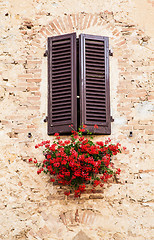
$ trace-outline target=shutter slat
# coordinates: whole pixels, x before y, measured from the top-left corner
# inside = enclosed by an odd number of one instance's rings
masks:
[[[92,54],[94,55],[90,54],[88,55],[87,53],[86,58],[87,60],[91,60],[95,59],[99,62],[102,63],[104,60],[103,56],[102,58],[95,55],[97,54]]]
[[[63,57],[60,59],[54,59],[53,67],[55,67],[55,65],[60,64],[58,63],[63,64],[64,62],[68,62],[71,63],[71,59],[70,56],[65,56],[65,58]]]
[[[98,107],[99,109],[99,106],[101,110],[102,108],[102,106],[105,106],[105,100],[104,103],[102,100],[102,103],[97,102],[99,101],[93,101],[92,99],[90,100],[89,98],[89,102],[87,104],[87,108],[91,108],[96,107],[94,108]],[[93,106],[92,104],[93,102]],[[103,105],[103,104],[104,104],[104,105]]]
[[[69,75],[62,77],[58,77],[58,79],[57,78],[53,79],[53,81],[56,80],[56,81],[52,83],[54,84],[58,84],[58,80],[60,82],[60,81],[65,80],[70,81],[71,77],[72,76],[67,76]]]
[[[80,45],[80,85],[81,107],[82,110],[80,122],[87,125],[88,129],[94,133],[103,134],[110,134],[110,115],[109,92],[109,57],[108,42],[108,38],[106,37],[87,35],[89,34],[81,34],[79,43]],[[97,124],[99,126],[98,129],[94,129],[94,124]]]
[[[62,48],[57,50],[56,48],[56,50],[53,54],[52,52],[52,56],[56,56],[60,54],[62,55],[66,53],[66,51],[68,51],[70,52],[69,44],[67,48],[66,46]]]
[[[52,70],[53,72],[63,70],[61,69],[65,70],[63,69],[68,69],[69,67],[69,65],[66,65],[62,64],[62,65],[54,67],[53,68]]]
[[[71,59],[69,60],[66,58],[61,61],[56,62],[52,65],[53,67],[54,70],[57,66],[58,67],[69,65],[71,64]]]
[[[70,52],[68,53],[66,53],[60,56],[58,56],[52,57],[55,62],[61,60],[63,61],[64,57],[68,59],[68,60],[71,59]],[[67,54],[68,54],[68,55],[67,56]]]
[[[59,80],[59,77],[63,77],[68,76],[68,72],[70,74],[71,73],[70,68],[66,74],[66,72],[62,73],[64,72],[60,72],[57,74],[52,74],[54,75],[53,78],[53,82],[55,80],[56,81],[58,77]]]
[[[86,83],[90,83],[95,84],[95,83],[99,85],[100,83],[100,85],[105,84],[102,80],[103,80],[103,78],[89,77],[87,77],[86,82]]]
[[[62,96],[58,96],[53,93],[52,100],[53,98],[53,101],[60,98],[62,99],[63,98],[64,99],[68,97],[70,97],[71,100],[71,98],[70,94],[66,94],[64,93],[60,95]]]
[[[63,70],[63,72],[59,69],[60,70],[54,71],[53,72],[55,77],[53,78],[56,78],[60,76],[64,76],[69,74],[70,75],[71,74],[71,70],[67,68],[66,70]],[[62,73],[59,72],[61,71]]]
[[[53,92],[56,91],[60,91],[62,86],[64,88],[66,89],[70,89],[71,84],[68,82],[69,83],[66,82],[64,83],[63,83],[59,86],[53,86]]]
[[[105,62],[103,62],[103,59],[101,62],[97,59],[96,58],[94,63],[93,58],[89,59],[91,58],[87,59],[86,58],[86,63],[89,64],[91,64],[95,66],[97,65],[98,66],[104,66]]]
[[[86,72],[89,76],[90,74],[94,75],[94,77],[98,75],[100,75],[98,76],[104,75],[105,69],[106,68],[102,68],[102,71],[100,71],[91,67],[92,68],[86,68]]]
[[[92,82],[88,82],[87,85],[87,89],[89,89],[93,91],[95,91],[95,87],[96,88],[96,92],[99,86],[100,85],[102,85],[100,83]],[[105,88],[105,84],[103,84],[104,86]]]
[[[87,34],[86,41],[86,45],[88,45],[92,48],[94,44],[94,48],[95,47],[98,49],[101,45],[101,47],[104,46],[104,42],[100,41],[101,40],[95,41],[94,39],[90,39],[89,41],[88,36]],[[96,35],[95,37],[97,37]]]
[[[64,133],[68,133],[72,131],[69,127],[70,124],[73,124],[75,129],[77,128],[77,118],[76,114],[77,110],[76,93],[76,34],[74,33],[72,34],[68,34],[60,36],[52,37],[48,38],[48,49],[49,53],[48,58],[48,64],[49,68],[48,70],[49,88],[48,97],[49,95],[48,108],[48,135],[56,133],[54,132]]]
[[[88,65],[87,63],[87,70],[89,70],[93,69],[95,71],[99,70],[98,71],[100,70],[101,72],[103,68],[105,71],[105,69],[104,65],[100,66],[101,67],[97,66],[92,65],[94,64]]]
[[[60,99],[60,100],[54,102],[52,106],[54,108],[52,109],[57,109],[58,107],[61,108],[62,106],[61,107],[62,104],[59,106],[59,102],[60,103],[63,103],[63,107],[65,105],[70,105],[71,104],[71,100],[70,99],[66,99],[64,103],[64,99]]]
[[[58,41],[58,37],[54,38],[53,39],[52,47],[53,49],[58,47],[60,44],[61,49],[62,47],[65,48],[68,43],[68,46],[70,46],[70,39],[63,39],[62,41],[62,36],[59,36],[59,40]]]

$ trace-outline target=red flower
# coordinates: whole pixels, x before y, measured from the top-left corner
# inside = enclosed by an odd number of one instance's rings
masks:
[[[32,162],[32,158],[31,158],[27,161]]]
[[[70,140],[65,140],[64,143],[66,144],[70,144]]]
[[[59,133],[55,133],[54,136],[57,138],[55,139],[60,139]]]
[[[59,136],[59,133],[55,133],[54,136]]]
[[[116,174],[118,174],[119,175],[121,171],[121,169],[119,167],[116,172]]]
[[[79,129],[79,132],[85,132],[85,129]]]
[[[95,123],[94,128],[98,128],[98,125],[96,124]]]
[[[86,187],[84,183],[83,185],[80,185],[78,189],[80,192],[84,192]]]
[[[74,196],[76,197],[80,197],[81,193],[80,194],[80,190],[75,190],[75,192]]]
[[[51,178],[50,180],[51,182],[55,182],[55,179]]]
[[[101,182],[100,180],[94,180],[93,185],[94,187],[98,186]]]
[[[69,192],[67,191],[66,191],[63,193],[67,196],[71,195],[70,194],[70,190]]]
[[[51,159],[51,155],[49,154],[47,154],[47,159]]]
[[[60,166],[60,163],[58,162],[56,163],[55,163],[52,165],[56,168]]]
[[[35,158],[34,163],[37,163],[37,159],[36,160]]]
[[[70,176],[70,172],[65,172],[65,176]]]

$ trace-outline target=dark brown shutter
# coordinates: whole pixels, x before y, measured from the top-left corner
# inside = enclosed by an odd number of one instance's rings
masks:
[[[76,33],[71,33],[73,34],[69,34],[53,37],[49,37],[48,40],[48,84],[49,82],[48,91],[48,135],[56,133],[54,132],[65,133],[70,133],[71,131],[69,125],[73,123],[75,130],[77,127],[77,105],[76,74]]]
[[[80,77],[79,82],[80,80],[80,124],[86,124],[88,129],[93,133],[102,134],[111,134],[110,109],[110,101],[109,78],[109,41],[108,37],[96,36],[84,34],[81,34],[79,40],[79,45]],[[98,125],[98,129],[93,127],[96,123]]]

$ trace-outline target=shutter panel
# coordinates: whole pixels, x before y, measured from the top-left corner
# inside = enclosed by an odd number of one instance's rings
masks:
[[[73,34],[69,34],[53,37],[49,37],[48,40],[48,135],[56,133],[54,132],[65,133],[70,133],[71,131],[70,124],[73,124],[75,129],[77,128],[77,104],[76,73],[76,33],[71,33]]]
[[[80,124],[86,124],[88,129],[92,132],[98,134],[111,134],[110,108],[110,102],[109,79],[109,41],[108,37],[96,36],[84,34],[81,34],[79,40],[80,77],[79,82],[80,80]],[[93,127],[96,123],[98,125],[98,129]]]

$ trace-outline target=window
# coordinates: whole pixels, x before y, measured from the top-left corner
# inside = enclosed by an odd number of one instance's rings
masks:
[[[108,37],[97,36],[85,34],[80,34],[79,39],[76,37],[76,33],[72,33],[48,38],[48,116],[48,134],[50,135],[56,132],[65,134],[71,132],[69,125],[73,124],[73,125],[76,130],[79,125],[83,124],[87,125],[87,129],[98,134],[111,134],[110,105],[109,76],[109,41]],[[94,129],[94,124],[98,124],[98,129]]]

